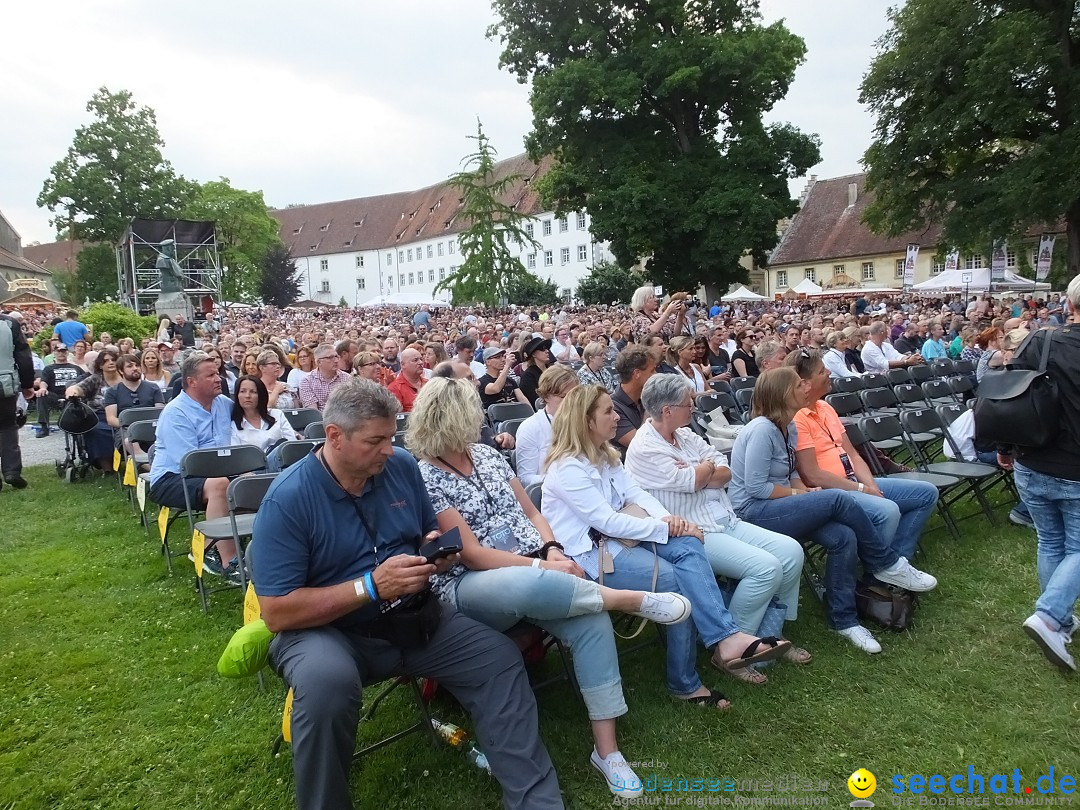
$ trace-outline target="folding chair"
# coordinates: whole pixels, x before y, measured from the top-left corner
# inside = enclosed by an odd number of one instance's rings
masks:
[[[949,384],[945,379],[938,379],[922,383],[921,387],[926,400],[933,406],[940,404],[950,404],[956,401]]]
[[[942,474],[931,474],[923,472],[904,472],[886,476],[903,479],[927,481],[937,487],[939,493],[938,510],[947,529],[954,539],[959,541],[960,536],[956,521],[950,507],[952,503],[944,499],[946,493],[961,482],[954,476]],[[856,438],[862,438],[880,447],[881,442],[893,440],[904,441],[904,429],[897,417],[885,415],[864,418],[859,424],[861,435],[849,433],[849,438],[858,450],[860,442],[856,442]],[[860,455],[864,458],[875,477],[885,475],[874,453],[860,451]]]
[[[897,415],[900,410],[900,405],[895,394],[891,388],[885,387],[862,391],[859,395],[867,415],[876,414],[886,414]]]
[[[542,496],[542,482],[537,482],[526,487],[526,492],[535,507],[539,512],[541,510]]]
[[[303,431],[304,437],[307,439],[314,439],[323,440],[326,438],[324,424],[322,421],[309,423]]]
[[[145,488],[149,485],[144,478],[142,484],[144,497],[143,504],[140,504],[138,494],[140,485],[139,481],[143,475],[139,469],[141,465],[149,464],[149,450],[156,441],[156,423],[156,419],[137,421],[127,426],[125,434],[127,439],[133,444],[138,444],[141,449],[137,452],[132,452],[129,457],[134,466],[136,480],[133,505],[137,507],[137,512],[144,527],[149,537],[149,525],[145,511]]]
[[[731,384],[726,380],[717,379],[708,381],[709,387],[714,391],[720,393],[725,393],[731,396],[733,390]]]
[[[930,367],[924,364],[918,364],[910,367],[908,371],[911,379],[914,384],[919,385],[934,378],[934,374]]]
[[[129,456],[127,446],[129,439],[127,432],[130,425],[142,421],[156,421],[162,409],[155,407],[133,407],[125,410],[118,415],[120,437],[121,441],[118,451],[119,455],[119,463],[116,468],[116,472],[119,482],[123,483],[124,478],[128,477],[127,471]],[[126,492],[129,500],[133,502],[131,490]],[[132,487],[135,485],[126,485]]]
[[[405,432],[396,432],[392,438],[392,442],[393,446],[403,449],[407,449],[405,442]]]
[[[833,378],[833,388],[836,393],[847,393],[856,394],[866,387],[862,376],[849,376],[843,377]]]
[[[519,402],[511,402],[507,403],[496,403],[487,407],[487,419],[493,430],[499,423],[515,419],[524,419],[529,417],[535,412],[528,404]]]
[[[934,378],[941,379],[953,376],[956,374],[954,363],[950,358],[939,357],[932,360],[930,366],[930,370]]]
[[[854,417],[863,415],[863,403],[858,394],[853,392],[827,394],[824,399],[826,403],[830,405],[841,419]]]
[[[865,390],[872,390],[891,387],[889,381],[886,375],[878,373],[868,373],[862,376],[863,385]]]
[[[909,384],[913,381],[907,368],[895,368],[887,370],[886,375],[890,386],[894,387],[900,385]]]
[[[313,423],[322,421],[322,413],[316,409],[308,408],[297,408],[295,409],[283,409],[282,411],[293,430],[298,433],[303,433],[308,425]]]
[[[964,457],[959,446],[949,428],[967,409],[966,405],[960,404],[938,405],[935,409],[942,423],[944,436],[956,460],[977,463],[986,463]],[[989,493],[998,483],[1002,483],[1006,491],[1015,499],[1019,501],[1019,495],[1009,471],[1002,469],[996,465],[991,465],[997,472],[997,477],[985,481],[985,492]]]
[[[753,389],[756,383],[756,377],[745,376],[743,377],[735,377],[730,380],[729,384],[732,392],[737,394],[738,391],[746,389]]]
[[[963,403],[974,397],[974,386],[970,376],[958,376],[947,379],[947,383],[951,392],[958,403]]]
[[[238,560],[246,561],[241,538],[251,535],[256,513],[272,483],[277,477],[277,472],[251,475],[243,475],[231,481],[227,490],[228,515],[232,539],[238,548]],[[246,593],[247,583],[245,565],[239,565],[241,591]]]
[[[319,440],[307,439],[286,441],[274,448],[267,456],[267,467],[269,472],[279,472],[285,470],[293,464],[301,460],[323,443]]]
[[[965,375],[974,376],[976,372],[976,364],[969,360],[956,360],[954,363],[954,370],[956,375]]]
[[[753,396],[753,388],[740,388],[735,391],[735,399],[744,421],[748,420],[752,406]]]
[[[933,443],[918,444],[911,442],[916,464],[922,472],[950,475],[960,479],[961,483],[953,488],[955,492],[949,499],[950,505],[970,492],[974,494],[980,506],[992,525],[999,525],[981,485],[998,474],[997,466],[961,461],[946,461],[934,462],[930,460],[938,454],[927,451]],[[901,413],[900,420],[907,436],[920,433],[925,434],[932,430],[938,430],[942,444],[946,441],[941,419],[934,410],[922,409]],[[942,494],[942,500],[946,500],[946,494]]]
[[[207,596],[211,593],[235,587],[231,583],[208,591],[203,581],[203,557],[207,548],[233,536],[233,521],[231,515],[195,522],[195,514],[202,512],[202,507],[193,508],[186,482],[187,478],[230,478],[265,469],[267,459],[260,448],[247,444],[225,447],[209,448],[190,451],[181,460],[181,477],[184,481],[185,511],[191,533],[196,583],[204,613],[208,612]],[[254,516],[244,516],[244,532],[249,535]],[[196,541],[196,530],[205,538],[204,545]],[[243,583],[243,567],[238,565]]]
[[[919,385],[913,383],[911,384],[901,384],[894,387],[893,392],[902,408],[908,407],[913,408],[920,408],[929,406],[923,391]]]
[[[409,414],[404,412],[396,414],[396,432],[403,433],[407,427],[409,418]]]
[[[531,688],[535,692],[562,681],[566,681],[571,687],[580,700],[584,703],[572,664],[570,652],[561,640],[544,629],[526,620],[522,620],[502,632],[518,645],[526,666]],[[558,653],[561,671],[542,679],[536,674],[536,668],[546,657],[553,647]]]
[[[526,419],[519,418],[517,419],[512,419],[499,423],[496,429],[496,433],[508,433],[512,436],[516,436],[517,431],[520,426]]]
[[[730,423],[740,424],[744,423],[744,416],[731,393],[717,392],[712,394],[706,394],[696,399],[696,405],[702,414],[707,414],[717,409],[721,409]]]

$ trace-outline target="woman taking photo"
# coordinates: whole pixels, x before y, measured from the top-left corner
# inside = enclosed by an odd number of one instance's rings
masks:
[[[280,443],[297,438],[297,434],[292,429],[282,411],[268,406],[269,396],[266,386],[260,378],[245,375],[238,378],[234,391],[234,400],[232,412],[232,445],[247,444],[259,447],[265,454]]]
[[[685,293],[677,293],[661,308],[653,286],[646,285],[635,290],[630,303],[630,309],[634,313],[632,321],[632,332],[637,342],[643,342],[647,336],[657,335],[666,340],[681,333],[686,318]]]
[[[754,350],[759,337],[752,328],[745,328],[736,334],[736,341],[738,347],[731,356],[731,364],[734,375],[740,377],[757,377],[761,373],[754,359]]]
[[[704,686],[696,671],[696,643],[698,635],[712,652],[711,665],[726,672],[784,655],[791,642],[770,638],[761,639],[740,631],[728,612],[703,547],[702,527],[682,517],[673,515],[629,477],[611,445],[619,420],[610,396],[597,386],[580,386],[569,391],[553,422],[553,437],[543,485],[544,514],[567,554],[589,577],[615,588],[645,589],[655,581],[659,591],[682,593],[692,604],[691,621],[671,627],[666,634],[667,686],[675,698],[723,710],[730,705],[723,695]],[[625,538],[632,546],[604,538]]]
[[[796,472],[797,433],[792,421],[796,413],[807,405],[806,386],[794,369],[786,366],[763,373],[755,385],[751,420],[740,432],[731,453],[732,480],[728,491],[737,516],[756,526],[791,537],[811,539],[826,550],[825,601],[829,626],[868,654],[882,651],[872,633],[859,623],[855,607],[856,563],[861,558],[867,571],[881,581],[914,591],[929,591],[937,585],[935,578],[918,570],[892,550],[854,498],[843,490],[806,488]]]
[[[565,555],[551,528],[525,493],[524,488],[499,452],[477,442],[484,417],[476,389],[467,381],[439,377],[426,383],[416,398],[406,432],[406,445],[420,460],[420,471],[443,533],[457,528],[461,535],[460,562],[433,581],[433,589],[440,598],[466,615],[499,630],[507,630],[521,620],[532,622],[559,638],[572,649],[575,671],[592,726],[595,747],[589,759],[617,796],[640,796],[640,781],[619,753],[616,735],[616,718],[626,713],[613,631],[606,610],[617,610],[671,625],[687,620],[691,605],[680,595],[604,588],[584,578],[580,567]]]
[[[612,371],[605,365],[606,359],[606,346],[598,341],[588,344],[583,350],[582,357],[584,364],[577,372],[578,379],[582,385],[599,385],[610,393],[614,393],[618,386],[618,381]]]
[[[565,366],[557,365],[548,369],[541,375],[538,390],[540,398],[544,400],[544,407],[526,419],[518,428],[516,436],[516,472],[523,486],[527,487],[543,481],[542,467],[551,443],[552,423],[567,393],[579,385],[579,376]]]
[[[705,393],[705,378],[700,368],[695,364],[694,360],[698,352],[693,339],[687,336],[677,336],[670,341],[667,351],[667,359],[669,364],[683,377],[687,379],[695,395]]]

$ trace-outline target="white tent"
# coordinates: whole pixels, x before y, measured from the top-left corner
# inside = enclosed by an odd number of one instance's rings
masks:
[[[991,268],[981,268],[969,270],[958,269],[947,271],[932,277],[926,281],[913,285],[912,289],[918,293],[931,295],[949,291],[969,291],[1004,290],[1029,291],[1050,290],[1050,285],[1046,283],[1037,283],[1006,269],[1004,280],[991,282]],[[970,279],[966,284],[964,280],[965,275],[970,275]]]
[[[362,307],[397,306],[404,306],[415,307],[425,305],[432,307],[446,307],[450,304],[445,300],[438,300],[432,296],[425,295],[420,293],[397,293],[387,295],[377,296],[358,305]]]
[[[823,288],[808,278],[804,278],[799,284],[792,288],[793,292],[800,294],[804,294],[808,296],[818,295],[822,293]]]
[[[726,301],[733,301],[737,302],[744,301],[761,301],[766,300],[766,297],[753,292],[744,286],[741,286],[734,291],[722,296],[721,300]]]

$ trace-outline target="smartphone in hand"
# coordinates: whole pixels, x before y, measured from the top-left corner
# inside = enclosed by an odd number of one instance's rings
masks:
[[[453,528],[434,540],[427,542],[420,547],[418,553],[425,558],[428,563],[433,563],[438,560],[461,552],[462,548],[460,533],[459,529]]]

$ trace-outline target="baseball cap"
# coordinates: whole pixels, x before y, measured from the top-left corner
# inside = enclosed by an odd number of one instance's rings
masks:
[[[172,348],[172,343],[164,341],[160,341],[155,345],[159,348]]]
[[[68,349],[67,345],[63,343],[59,343],[54,347],[54,351],[67,351]]]
[[[484,363],[485,362],[499,355],[505,354],[505,349],[501,347],[489,347],[484,349],[483,356]]]

